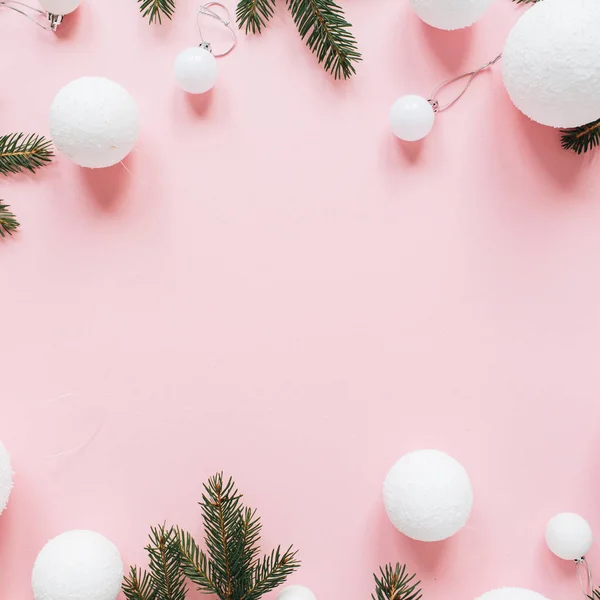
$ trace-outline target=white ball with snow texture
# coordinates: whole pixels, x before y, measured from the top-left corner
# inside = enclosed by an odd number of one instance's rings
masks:
[[[78,8],[80,4],[81,0],[38,0],[43,9],[47,11],[48,13],[56,15],[64,15],[69,14]]]
[[[502,588],[498,588],[485,593],[477,598],[476,600],[547,600],[545,597],[538,593],[525,588],[511,587],[506,587]]]
[[[312,591],[308,588],[304,586],[300,585],[293,585],[283,589],[278,596],[278,600],[316,600],[316,597]]]
[[[397,99],[390,109],[389,119],[392,132],[401,140],[410,142],[417,141],[425,137],[432,129],[434,122],[434,113],[433,108],[429,102],[423,97],[416,95],[406,95]]]
[[[129,93],[120,85],[108,79],[100,77],[82,77],[67,84],[56,95],[50,109],[50,134],[56,148],[79,166],[94,168],[108,167],[117,164],[131,152],[138,138],[140,123],[139,111],[135,102]]]
[[[567,560],[578,560],[584,557],[591,547],[593,539],[592,531],[587,521],[582,517],[574,513],[561,513],[556,515],[548,522],[545,533],[546,541],[549,548],[554,554],[560,558]]]
[[[473,502],[473,494],[470,480],[463,466],[453,458],[444,452],[429,449],[411,452],[400,458],[388,473],[384,481],[383,494],[385,508],[389,518],[397,529],[410,538],[420,541],[429,542],[440,541],[450,537],[459,531],[465,524],[470,514]]]
[[[13,473],[9,454],[4,445],[0,441],[0,514],[3,512],[7,505],[13,485]]]
[[[518,109],[531,119],[544,125],[559,128],[568,128],[580,126],[600,118],[600,63],[597,59],[600,53],[600,4],[597,0],[545,0],[534,5],[521,16],[508,35],[503,52],[503,79],[510,98]]]
[[[118,550],[112,542],[96,532],[84,530],[76,530],[66,532],[49,541],[40,552],[33,567],[32,584],[35,600],[115,600],[120,591],[123,577],[123,564]]]
[[[206,92],[213,88],[217,80],[218,74],[218,68],[216,59],[210,51],[201,47],[193,47],[182,51],[176,58],[174,66],[174,73],[175,79],[179,86],[185,91],[192,94],[201,94]]]
[[[492,3],[492,0],[410,0],[412,8],[423,21],[429,25],[439,29],[448,30],[454,30],[464,28],[470,26],[480,19]]]

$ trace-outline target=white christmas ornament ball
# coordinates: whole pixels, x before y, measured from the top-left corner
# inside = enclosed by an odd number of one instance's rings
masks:
[[[417,95],[406,95],[397,99],[391,108],[389,117],[391,129],[396,136],[402,140],[407,141],[416,141],[422,139],[431,131],[434,121],[434,111],[429,101],[422,97]]]
[[[35,600],[115,600],[120,591],[123,575],[123,564],[118,550],[112,542],[96,532],[84,530],[75,530],[61,534],[47,543],[38,555],[33,568],[32,584]]]
[[[4,445],[0,441],[0,515],[7,505],[13,485],[13,473],[9,454]]]
[[[482,17],[491,4],[493,0],[411,0],[411,5],[413,9],[422,20],[429,25],[439,29],[450,30],[460,29],[470,26]]]
[[[282,590],[278,596],[278,600],[316,600],[316,597],[312,591],[308,588],[304,586],[300,585],[292,585]]]
[[[473,502],[473,494],[469,478],[463,466],[448,454],[437,450],[419,450],[407,454],[400,458],[387,474],[383,488],[383,495],[386,512],[394,525],[400,532],[413,539],[427,542],[440,541],[452,536],[464,526],[470,514]]]
[[[118,163],[130,153],[138,138],[140,123],[139,111],[135,102],[129,93],[120,85],[108,79],[100,77],[82,77],[71,82],[63,87],[55,97],[50,109],[50,131],[52,139],[57,149],[78,165],[91,168],[99,168],[108,167]]]
[[[80,4],[81,0],[38,0],[43,9],[45,9],[48,13],[56,15],[64,15],[69,14],[78,8]]]
[[[525,588],[511,587],[505,587],[492,590],[481,595],[477,600],[546,600],[545,597],[538,593]]]
[[[578,560],[584,557],[590,549],[593,539],[592,531],[586,520],[582,517],[573,513],[562,513],[554,516],[547,524],[545,535],[547,544],[550,550],[558,557],[567,560]]]
[[[185,91],[192,94],[201,94],[210,90],[216,84],[218,73],[218,68],[216,59],[210,51],[201,47],[193,47],[182,51],[176,58],[174,66],[174,73],[175,79],[179,86]]]
[[[600,15],[600,2],[596,0],[545,0],[534,5],[523,14],[509,33],[503,53],[503,78],[508,93],[515,106],[534,121],[553,127],[567,128],[580,126],[600,118]]]

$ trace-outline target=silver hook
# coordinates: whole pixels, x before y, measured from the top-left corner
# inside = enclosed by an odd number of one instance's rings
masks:
[[[462,74],[452,79],[440,83],[433,91],[430,97],[429,101],[435,112],[441,112],[446,110],[455,104],[466,92],[475,77],[482,71],[490,67],[500,60],[503,54],[499,54],[497,57],[473,71]],[[441,106],[436,98],[436,97],[442,88],[467,77],[469,77],[464,87],[458,96],[451,101]]]
[[[588,599],[593,597],[593,583],[591,570],[590,566],[585,557],[575,560],[577,574],[581,590],[585,598]]]
[[[220,57],[229,54],[235,47],[237,43],[237,36],[235,30],[231,24],[231,16],[229,11],[226,6],[219,2],[215,1],[211,1],[201,6],[197,12],[197,23],[201,41],[201,46],[213,53],[215,57]],[[218,53],[213,52],[211,44],[205,40],[202,32],[201,21],[201,16],[207,16],[215,19],[220,22],[231,32],[233,39],[232,46],[225,51]],[[210,8],[212,6],[219,6],[225,13],[227,18],[224,18],[215,11]]]
[[[38,26],[45,30],[51,31],[55,31],[63,19],[63,15],[55,15],[36,8],[18,0],[0,0],[0,5],[21,14]],[[49,23],[48,25],[42,23],[37,19],[33,17],[23,9],[26,9],[32,12],[46,17]]]

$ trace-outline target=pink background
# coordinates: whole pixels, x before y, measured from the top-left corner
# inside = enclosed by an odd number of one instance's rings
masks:
[[[47,539],[71,528],[94,528],[117,543],[126,564],[142,561],[148,527],[166,519],[200,533],[199,499],[203,480],[219,469],[234,476],[250,503],[263,514],[265,548],[294,542],[304,563],[292,581],[310,586],[320,599],[364,600],[371,594],[371,574],[383,561],[404,561],[422,577],[426,600],[470,599],[503,584],[531,587],[554,600],[574,597],[578,590],[573,565],[555,559],[543,545],[543,530],[548,517],[564,509],[579,512],[600,532],[598,360],[600,328],[600,183],[593,155],[578,158],[560,149],[556,132],[531,123],[513,108],[504,90],[499,66],[479,77],[462,101],[438,119],[430,137],[422,145],[402,146],[388,131],[387,112],[395,97],[410,92],[427,95],[437,82],[494,58],[521,9],[499,0],[473,29],[450,33],[429,29],[413,15],[406,0],[348,0],[344,4],[365,58],[352,82],[333,83],[304,47],[281,0],[273,23],[260,38],[242,38],[235,53],[219,61],[220,82],[212,95],[190,100],[172,83],[172,63],[179,50],[198,43],[193,16],[198,2],[179,0],[175,21],[152,29],[139,17],[135,0],[88,0],[55,37],[8,11],[0,12],[0,39],[16,51],[1,62],[0,131],[48,131],[47,114],[54,93],[73,77],[102,74],[124,84],[138,101],[144,123],[138,147],[123,166],[100,172],[82,170],[61,157],[37,176],[14,176],[2,181],[1,194],[22,221],[22,234],[0,245],[2,284],[1,438],[12,453],[17,478],[9,508],[0,519],[0,598],[30,600],[30,572],[36,554]],[[404,452],[421,447],[438,447],[457,457],[470,472],[477,500],[467,528],[447,543],[426,546],[410,542],[394,530],[382,510],[381,483],[389,467]]]

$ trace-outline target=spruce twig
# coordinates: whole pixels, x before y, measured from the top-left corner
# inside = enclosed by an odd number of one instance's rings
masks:
[[[175,11],[175,0],[138,0],[139,8],[141,13],[144,18],[148,18],[150,24],[156,23],[161,24],[163,17],[168,18],[170,21]]]
[[[181,568],[183,572],[191,581],[197,585],[200,591],[204,593],[217,594],[217,588],[212,571],[212,567],[208,560],[205,552],[201,550],[198,545],[190,534],[178,528],[177,533],[179,548],[181,559]]]
[[[14,232],[18,230],[20,224],[17,220],[15,215],[9,210],[10,206],[6,205],[0,199],[0,237],[4,238],[7,234],[10,235]]]
[[[157,593],[157,591],[152,584],[152,577],[145,571],[135,567],[131,567],[129,575],[124,577],[123,584],[123,592],[127,600],[155,600]]]
[[[43,136],[36,134],[26,135],[22,133],[14,133],[6,135],[0,136],[0,173],[5,175],[27,171],[33,172],[49,163],[54,155],[52,149],[52,143]]]
[[[185,600],[187,592],[184,575],[180,569],[180,557],[177,533],[174,528],[167,529],[163,524],[151,529],[150,542],[146,547],[149,558],[149,566],[151,582],[156,593],[155,600]]]
[[[380,568],[379,578],[376,573],[373,575],[375,583],[375,592],[372,596],[372,600],[420,600],[423,595],[419,587],[420,581],[414,582],[415,575],[408,575],[406,565],[396,564],[394,568],[391,563]]]
[[[265,26],[274,14],[275,0],[240,0],[236,10],[236,18],[239,28],[244,28],[246,33],[260,34]]]
[[[561,129],[561,144],[564,149],[571,150],[579,154],[584,153],[600,145],[600,119],[576,128]]]
[[[282,554],[279,547],[266,556],[256,562],[253,571],[250,585],[243,595],[240,596],[240,600],[257,600],[267,593],[271,591],[284,583],[289,575],[293,573],[301,564],[296,558],[297,551],[294,551],[291,547]]]

